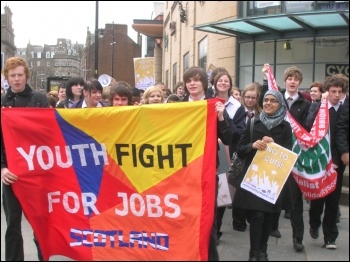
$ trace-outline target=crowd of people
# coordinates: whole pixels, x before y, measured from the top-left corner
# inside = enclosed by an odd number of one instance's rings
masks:
[[[27,63],[22,58],[14,57],[6,61],[4,73],[10,87],[1,95],[1,107],[80,108],[87,108],[113,106],[135,106],[160,103],[193,102],[208,99],[216,99],[215,110],[217,117],[217,140],[228,146],[230,156],[235,152],[242,158],[246,158],[243,174],[247,170],[258,150],[266,150],[267,144],[273,142],[292,151],[292,128],[286,117],[287,111],[307,131],[311,130],[322,100],[327,100],[329,110],[330,146],[334,167],[337,172],[337,180],[336,189],[325,197],[310,201],[309,220],[311,237],[317,240],[322,225],[324,247],[328,249],[336,249],[336,240],[338,236],[337,221],[339,215],[339,205],[344,169],[349,163],[349,117],[348,78],[343,75],[334,75],[326,78],[324,82],[313,82],[310,86],[308,94],[299,90],[304,76],[299,68],[293,66],[286,69],[283,75],[285,90],[269,90],[266,75],[269,65],[265,64],[262,69],[263,83],[253,82],[241,89],[234,86],[229,72],[223,66],[213,70],[209,82],[206,70],[193,66],[186,70],[182,81],[175,84],[173,93],[162,81],[144,90],[140,90],[123,81],[114,82],[107,88],[102,86],[100,82],[94,79],[87,81],[81,78],[70,78],[67,83],[60,85],[57,91],[52,91],[45,94],[33,90],[27,83],[30,76]],[[293,177],[290,173],[277,202],[273,204],[238,186],[235,192],[231,209],[233,230],[245,231],[249,223],[250,249],[247,253],[250,261],[268,261],[268,237],[282,237],[277,227],[282,210],[285,210],[285,218],[290,219],[293,236],[291,242],[297,252],[304,250],[303,240],[304,236],[304,226],[303,211],[304,195]],[[8,169],[5,149],[1,132],[1,178],[3,185],[3,204],[7,225],[5,236],[5,260],[24,260],[23,240],[21,230],[22,207],[13,192],[11,185],[17,181],[18,177]],[[219,261],[217,246],[223,233],[220,231],[223,215],[227,208],[214,206],[212,210],[215,214],[208,247],[208,260]],[[37,245],[39,261],[43,259],[34,234],[34,241]],[[217,153],[215,165],[219,167],[219,158]],[[249,128],[251,121],[253,126],[252,135]]]

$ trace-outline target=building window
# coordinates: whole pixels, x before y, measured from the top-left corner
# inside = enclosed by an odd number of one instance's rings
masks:
[[[50,58],[50,52],[46,52],[46,58]]]
[[[185,72],[189,67],[189,52],[188,52],[184,55],[183,60],[183,72]]]
[[[47,65],[49,68],[51,64],[50,61],[47,61]]]
[[[37,52],[37,58],[39,58],[40,60],[41,56],[41,52]]]
[[[37,61],[37,66],[40,66],[40,61]]]
[[[199,42],[198,53],[198,66],[206,70],[207,64],[207,60],[208,42],[208,38],[206,37],[201,41]]]
[[[172,85],[174,88],[177,82],[177,64],[176,62],[173,66],[173,78]]]

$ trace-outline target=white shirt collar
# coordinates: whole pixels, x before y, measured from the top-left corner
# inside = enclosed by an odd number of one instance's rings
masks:
[[[298,100],[299,95],[297,92],[295,95],[291,96],[286,92],[285,93],[285,98],[287,101],[289,97],[290,99],[290,96],[293,100],[294,102],[297,98]]]
[[[332,108],[330,107],[335,107],[333,108],[337,111],[339,108],[340,104],[339,103],[336,105],[332,105],[328,100],[328,109]]]
[[[82,104],[82,108],[88,108],[87,104],[86,103],[85,99],[84,99]],[[95,106],[98,107],[102,107],[101,103],[100,102]]]
[[[233,97],[231,95],[228,100],[225,103],[226,110],[230,118],[233,119],[235,115],[235,114],[241,105],[241,103]]]
[[[189,102],[195,101],[195,100],[192,99],[191,96],[189,96]],[[205,95],[200,100],[205,100]],[[197,101],[197,100],[196,101]]]

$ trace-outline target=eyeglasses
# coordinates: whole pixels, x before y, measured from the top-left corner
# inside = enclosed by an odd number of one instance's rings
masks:
[[[256,100],[257,98],[258,97],[244,96],[245,99],[252,100]]]
[[[265,98],[263,100],[264,103],[269,103],[267,102],[274,103],[279,103],[279,101],[275,99],[271,99]]]

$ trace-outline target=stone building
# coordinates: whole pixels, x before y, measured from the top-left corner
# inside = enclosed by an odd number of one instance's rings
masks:
[[[4,14],[1,14],[1,70],[2,70],[4,66],[4,62],[9,58],[15,56],[16,48],[16,47],[14,43],[14,30],[12,26],[12,13],[9,7],[5,5],[4,10]]]
[[[15,55],[21,57],[26,60],[29,66],[31,74],[31,77],[28,83],[37,90],[42,89],[46,89],[47,83],[46,81],[48,77],[65,77],[65,78],[81,76],[82,73],[80,63],[83,45],[78,43],[72,44],[70,39],[58,38],[56,45],[49,45],[45,44],[44,46],[28,44],[26,48],[18,48]]]
[[[262,82],[262,75],[261,70],[264,63],[268,63],[272,66],[277,83],[283,88],[283,72],[288,67],[294,65],[300,68],[305,74],[301,89],[307,89],[313,81],[324,81],[326,76],[336,73],[342,73],[348,76],[349,60],[348,48],[349,44],[349,1],[165,1],[164,6],[163,49],[163,79],[172,89],[177,81],[182,81],[183,72],[190,66],[198,66],[207,69],[210,62],[217,66],[226,68],[232,77],[234,83],[242,89],[249,83],[255,81]]]

